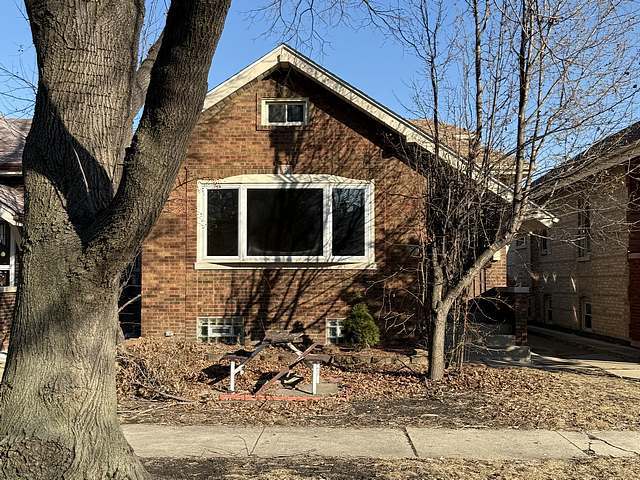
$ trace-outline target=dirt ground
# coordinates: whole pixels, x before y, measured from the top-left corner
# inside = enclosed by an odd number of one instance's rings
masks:
[[[337,396],[306,402],[261,401],[220,401],[217,396],[227,389],[226,366],[207,359],[203,345],[166,343],[135,345],[120,362],[119,383],[121,421],[128,423],[329,426],[396,426],[518,428],[535,428],[577,430],[613,429],[618,430],[640,430],[640,382],[618,378],[604,373],[551,371],[528,368],[491,368],[480,365],[467,365],[460,371],[449,372],[442,382],[425,381],[424,369],[410,365],[399,367],[376,363],[363,368],[323,367],[322,374],[324,380],[338,383],[340,387]],[[239,382],[239,389],[247,391],[269,372],[277,371],[280,363],[288,361],[276,350],[255,362]],[[302,365],[298,372],[309,377],[308,367]],[[191,402],[176,402],[174,396]]]
[[[288,457],[273,459],[227,459],[191,460],[145,459],[146,468],[157,478],[164,480],[203,480],[207,479],[240,480],[368,480],[372,479],[397,480],[584,480],[630,480],[640,478],[640,462],[636,459],[614,459],[602,458],[568,461],[525,461],[491,462],[435,459],[431,460],[416,460],[338,459],[306,457]]]

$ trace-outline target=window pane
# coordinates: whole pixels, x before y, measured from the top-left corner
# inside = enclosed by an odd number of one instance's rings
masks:
[[[300,123],[304,121],[304,109],[303,104],[299,103],[287,104],[287,122],[298,122]]]
[[[269,103],[268,106],[268,119],[269,123],[284,123],[286,120],[286,104],[282,103]]]
[[[10,265],[10,227],[8,223],[4,221],[0,221],[0,265]]]
[[[213,189],[207,191],[207,256],[238,256],[238,189]]]
[[[333,256],[363,256],[365,253],[365,221],[364,189],[351,189],[333,188],[332,209],[333,228],[332,249]]]
[[[302,189],[291,188],[289,189],[247,189],[247,251],[249,256],[321,256],[323,252],[322,244],[323,238],[323,189],[306,188]]]

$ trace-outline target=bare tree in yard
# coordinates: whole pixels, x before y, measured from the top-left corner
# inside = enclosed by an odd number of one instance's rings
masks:
[[[0,470],[2,478],[117,479],[148,478],[122,434],[116,414],[115,367],[119,281],[160,212],[172,186],[205,95],[211,59],[222,30],[230,0],[171,1],[161,39],[150,50],[150,56],[140,64],[138,52],[145,11],[143,0],[96,1],[26,0],[26,7],[37,55],[38,81],[33,123],[25,145],[23,160],[26,195],[21,268],[8,357],[0,395]],[[132,134],[133,118],[145,102],[138,126]]]
[[[419,125],[431,135],[434,145],[431,151],[398,145],[424,175],[425,220],[420,272],[424,318],[430,345],[430,379],[442,378],[445,365],[445,332],[465,321],[469,287],[498,251],[504,248],[535,217],[545,217],[532,200],[551,202],[555,194],[546,181],[535,181],[537,176],[572,157],[592,140],[631,122],[629,116],[637,106],[638,53],[637,44],[639,13],[632,2],[621,0],[518,0],[468,0],[456,7],[445,1],[411,0],[404,2],[398,16],[388,25],[395,36],[416,56],[422,67],[415,89],[415,114],[424,119]]]

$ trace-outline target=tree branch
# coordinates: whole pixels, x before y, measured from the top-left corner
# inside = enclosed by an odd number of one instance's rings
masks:
[[[117,193],[109,206],[96,221],[85,251],[85,259],[89,264],[99,262],[110,269],[101,275],[108,279],[131,261],[135,253],[157,218],[173,186],[179,167],[185,156],[190,136],[201,110],[207,88],[207,78],[213,54],[222,31],[231,0],[196,0],[189,2],[173,1],[170,6],[157,57],[152,67],[142,117],[125,156],[123,175]]]
[[[146,57],[141,63],[135,75],[132,96],[132,100],[130,116],[131,116],[131,122],[138,112],[143,106],[151,78],[151,72],[159,52],[163,37],[163,34],[161,33],[149,50]]]

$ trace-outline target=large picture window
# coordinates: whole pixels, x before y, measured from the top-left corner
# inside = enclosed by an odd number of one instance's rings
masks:
[[[199,261],[215,263],[290,263],[294,262],[317,263],[370,263],[374,261],[373,242],[373,186],[371,182],[316,175],[249,175],[249,181],[241,183],[221,182],[199,182]]]

